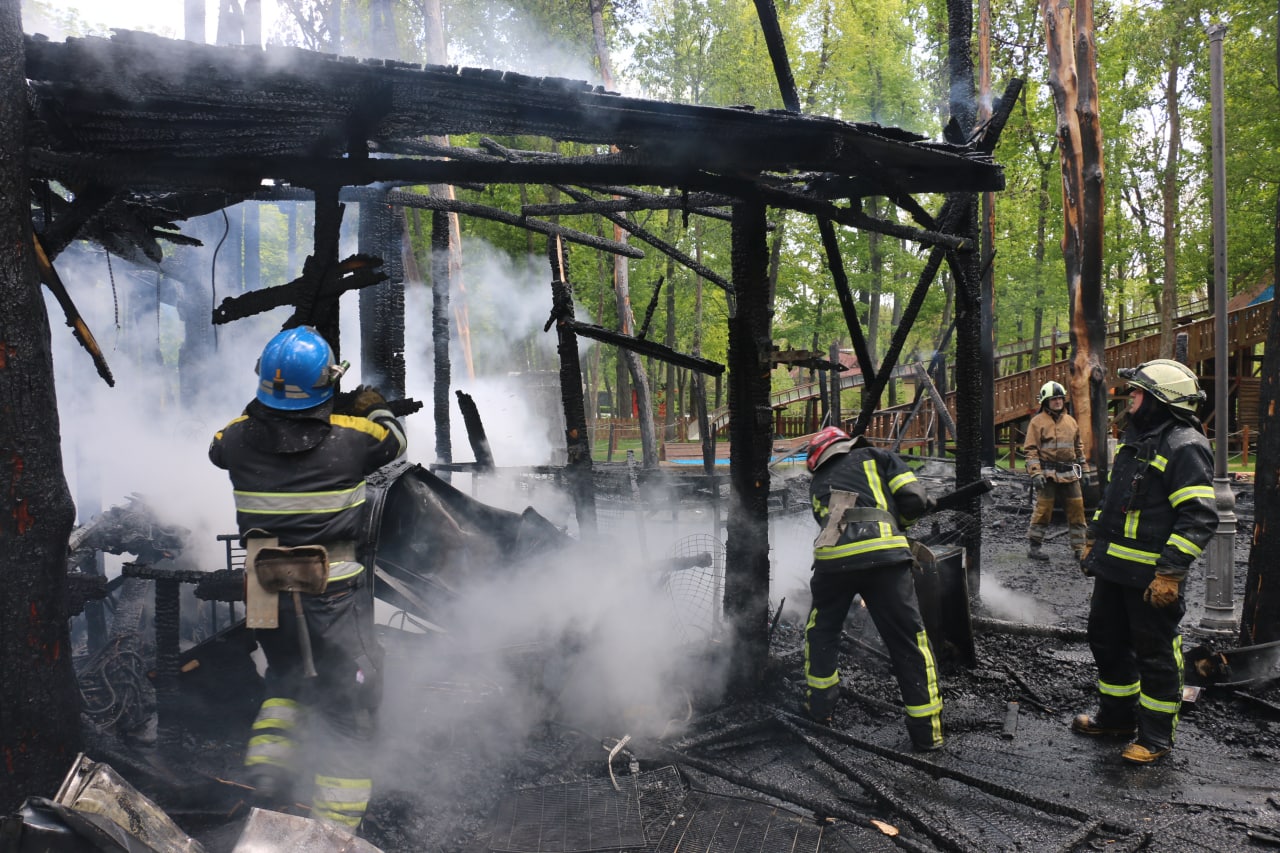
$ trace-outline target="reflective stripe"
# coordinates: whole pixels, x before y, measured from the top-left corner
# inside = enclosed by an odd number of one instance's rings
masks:
[[[233,492],[237,511],[249,514],[273,514],[277,515],[310,513],[339,512],[362,505],[366,499],[366,483],[362,481],[352,489],[320,492],[251,492],[237,490]]]
[[[1139,521],[1141,512],[1137,510],[1125,513],[1125,519],[1123,531],[1123,535],[1127,538],[1136,539],[1139,525]]]
[[[316,775],[314,779],[318,795],[322,795],[327,802],[336,805],[358,805],[362,809],[367,805],[367,801],[372,788],[372,778],[357,779]]]
[[[1175,533],[1170,535],[1167,544],[1171,545],[1184,553],[1190,555],[1193,559],[1198,557],[1202,554],[1203,549],[1181,535]]]
[[[917,482],[916,475],[912,471],[908,471],[893,478],[889,482],[889,488],[892,493],[896,493],[901,488],[907,484]]]
[[[805,630],[805,643],[804,650],[806,683],[811,687],[818,689],[828,689],[838,685],[840,678],[838,668],[830,677],[818,677],[811,674],[810,667],[808,632],[816,625],[818,610],[813,608],[806,623]]]
[[[884,494],[883,483],[879,474],[875,459],[869,459],[863,463],[864,474],[868,480],[868,484],[876,503],[876,507],[883,510],[888,510],[888,504]]]
[[[935,663],[926,632],[921,631],[916,633],[916,644],[925,662],[926,678],[929,700],[929,704],[916,706],[906,705],[905,710],[907,715],[914,718],[929,718],[931,722],[931,739],[934,744],[942,744],[941,711],[943,706],[938,683]]]
[[[1108,696],[1119,697],[1129,697],[1139,694],[1141,686],[1139,682],[1123,685],[1114,685],[1099,680],[1098,687],[1100,694]]]
[[[881,537],[841,545],[820,547],[814,550],[814,560],[827,560],[838,559],[849,556],[883,550],[909,547],[905,536]]]
[[[1196,499],[1204,499],[1216,503],[1216,497],[1212,486],[1198,485],[1187,487],[1177,490],[1170,494],[1168,499],[1171,506],[1175,507],[1186,501]]]
[[[315,792],[312,803],[312,816],[319,820],[353,828],[357,827],[363,818],[372,792],[372,779],[353,779],[316,775],[315,780]]]
[[[808,686],[817,689],[828,689],[839,685],[840,677],[838,671],[830,677],[818,677],[806,672],[806,682]]]
[[[1157,454],[1154,459],[1150,461],[1150,466],[1158,471],[1163,473],[1167,467],[1168,461],[1166,457]]]
[[[830,513],[829,507],[824,506],[816,495],[811,498],[813,506],[813,510],[818,517],[823,518],[827,517]]]
[[[245,766],[266,765],[278,766],[288,768],[295,750],[295,745],[291,738],[286,736],[270,734],[261,734],[250,738],[245,760]]]
[[[308,399],[312,397],[313,392],[303,389],[299,386],[285,383],[283,396],[287,399]],[[275,390],[275,386],[272,380],[265,379],[261,379],[259,385],[259,391],[274,397],[278,395]]]
[[[260,707],[258,715],[253,725],[254,730],[267,728],[288,729],[292,728],[297,724],[302,713],[302,708],[297,701],[285,698],[273,697],[265,700]]]
[[[330,563],[329,572],[328,583],[332,583],[349,579],[358,575],[365,569],[362,563],[351,561],[339,561],[341,562]]]
[[[1108,543],[1106,551],[1107,555],[1134,562],[1155,566],[1159,554],[1152,552],[1148,552],[1123,546],[1113,543]]]
[[[368,434],[379,441],[383,440],[390,431],[382,424],[374,422],[371,418],[375,415],[392,416],[388,410],[378,410],[365,416],[335,415],[330,415],[330,423]]]
[[[1144,693],[1139,696],[1139,703],[1143,708],[1160,713],[1173,714],[1177,714],[1180,707],[1180,701],[1168,702],[1154,699]]]

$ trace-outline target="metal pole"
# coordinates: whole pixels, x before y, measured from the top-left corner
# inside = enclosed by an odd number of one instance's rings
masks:
[[[1211,105],[1211,134],[1213,193],[1212,202],[1213,236],[1215,372],[1215,465],[1214,488],[1219,518],[1218,527],[1207,549],[1206,594],[1204,615],[1201,620],[1201,628],[1234,633],[1237,623],[1233,599],[1234,541],[1236,528],[1235,501],[1228,474],[1227,454],[1230,430],[1228,399],[1227,255],[1225,217],[1225,142],[1223,109],[1224,97],[1222,46],[1227,26],[1213,23],[1206,28],[1210,43]]]

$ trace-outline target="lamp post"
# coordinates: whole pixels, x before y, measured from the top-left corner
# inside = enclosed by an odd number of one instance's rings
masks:
[[[1228,475],[1227,455],[1230,421],[1228,407],[1228,349],[1225,202],[1225,139],[1223,110],[1224,96],[1222,48],[1226,25],[1213,23],[1206,28],[1210,43],[1213,261],[1214,280],[1213,284],[1215,357],[1214,419],[1215,429],[1215,466],[1214,489],[1218,513],[1218,526],[1208,546],[1206,554],[1206,595],[1201,627],[1212,631],[1235,632],[1237,623],[1233,599],[1234,543],[1237,521],[1234,511],[1235,500]]]

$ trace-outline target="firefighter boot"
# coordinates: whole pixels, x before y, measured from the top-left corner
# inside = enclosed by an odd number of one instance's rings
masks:
[[[1136,729],[1136,722],[1131,722],[1127,725],[1120,721],[1107,720],[1101,714],[1097,716],[1084,713],[1075,716],[1071,725],[1071,730],[1077,733],[1095,737],[1132,737]]]
[[[1171,747],[1165,746],[1149,746],[1136,741],[1127,745],[1121,754],[1123,760],[1136,764],[1151,764],[1159,761],[1171,752]]]
[[[1043,550],[1041,541],[1037,540],[1029,540],[1029,546],[1027,554],[1029,558],[1039,561],[1049,561],[1050,557]]]

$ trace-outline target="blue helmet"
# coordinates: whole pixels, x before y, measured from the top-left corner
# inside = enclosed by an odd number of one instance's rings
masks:
[[[259,379],[256,397],[263,405],[274,409],[294,411],[311,408],[327,401],[333,396],[336,379],[335,364],[331,348],[314,327],[302,326],[284,330],[275,335],[266,345],[256,367]]]

